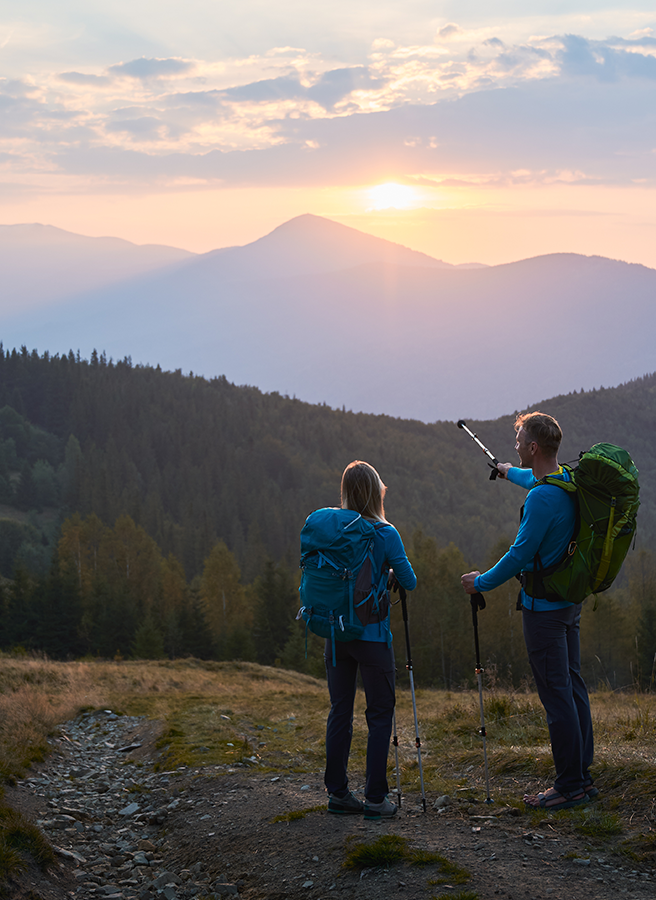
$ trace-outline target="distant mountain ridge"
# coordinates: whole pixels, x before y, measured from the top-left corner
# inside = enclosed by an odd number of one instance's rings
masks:
[[[180,264],[197,277],[236,280],[306,274],[345,268],[369,262],[379,262],[452,268],[456,267],[428,255],[317,216],[306,213],[280,225],[269,234],[247,245],[222,248],[199,254],[166,245],[138,245],[123,239],[111,237],[88,237],[51,226],[37,223],[0,226],[0,271],[3,277],[1,314],[31,305],[45,307],[55,300],[67,300],[80,293],[103,288],[127,280]]]
[[[56,301],[61,301],[81,292],[99,288],[183,261],[195,255],[187,251],[162,245],[138,245],[122,239],[110,237],[87,237],[48,225],[32,224],[0,225],[0,271],[2,275],[1,312],[4,319],[9,312],[31,308],[45,308]]]
[[[297,396],[309,402],[429,421],[474,417],[488,419],[574,389],[617,385],[656,369],[652,334],[656,333],[656,270],[607,259],[562,253],[486,268],[460,268],[317,216],[299,216],[249,245],[214,251],[63,300],[37,320],[28,314],[5,315],[0,337],[6,347],[23,345],[53,352],[104,350],[109,356],[212,376],[225,375],[230,381]]]

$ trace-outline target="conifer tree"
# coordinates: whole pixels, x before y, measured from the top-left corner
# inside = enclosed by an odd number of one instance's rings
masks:
[[[191,602],[189,591],[184,576],[184,571],[180,562],[172,553],[162,561],[161,572],[161,591],[157,605],[157,616],[164,634],[165,649],[172,659],[185,653],[184,638],[182,625],[185,613]]]
[[[131,644],[131,654],[133,658],[149,660],[160,659],[165,658],[164,640],[164,636],[155,623],[150,611],[144,617],[141,623],[135,633],[134,639]]]
[[[252,614],[241,580],[241,574],[234,555],[230,552],[224,542],[220,541],[215,544],[205,562],[200,588],[200,595],[204,616],[213,638],[220,659],[234,658],[233,654],[238,654],[243,658],[249,658],[252,652],[252,647],[248,639],[252,622]]]
[[[79,632],[81,612],[81,598],[73,573],[63,574],[57,557],[55,555],[48,575],[38,581],[35,587],[33,604],[35,621],[34,646],[56,659],[63,659],[81,654],[85,650]]]
[[[36,617],[33,603],[34,593],[34,587],[27,571],[19,564],[15,569],[13,581],[5,591],[5,615],[0,625],[1,646],[11,648],[18,645],[27,648],[33,648],[36,623]]]
[[[298,596],[289,571],[282,564],[276,565],[272,559],[267,559],[262,576],[256,580],[254,588],[256,599],[253,634],[258,662],[267,665],[272,665],[281,658],[291,634],[295,613],[298,606]]]
[[[20,476],[15,489],[13,501],[17,508],[24,511],[37,508],[39,504],[36,485],[34,481],[32,467],[27,460],[24,460],[21,467]]]

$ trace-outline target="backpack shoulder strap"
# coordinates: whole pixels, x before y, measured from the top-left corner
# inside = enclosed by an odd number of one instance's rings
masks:
[[[575,521],[572,536],[562,556],[554,563],[548,567],[544,567],[538,551],[534,558],[532,572],[518,573],[517,577],[525,591],[529,580],[538,588],[538,596],[544,596],[543,579],[553,573],[560,565],[565,558],[571,554],[571,549],[580,528],[580,511],[576,496],[577,488],[575,481],[575,470],[566,464],[562,464],[562,468],[569,474],[569,480],[565,480],[558,476],[548,475],[539,480],[528,491],[543,485],[553,485],[575,495]],[[517,609],[521,609],[521,594],[518,598]],[[520,511],[520,523],[524,513],[524,505]],[[531,594],[526,590],[527,595],[535,598],[535,594]]]
[[[559,487],[565,491],[575,493],[577,489],[575,478],[575,470],[566,464],[562,464],[563,470],[569,474],[569,481],[557,475],[546,475],[532,486],[529,491],[543,485],[550,485]]]

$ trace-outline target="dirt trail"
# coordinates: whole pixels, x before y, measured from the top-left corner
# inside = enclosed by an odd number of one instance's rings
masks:
[[[465,797],[436,810],[432,795],[424,814],[417,796],[406,796],[396,819],[370,823],[358,816],[335,817],[318,808],[326,803],[320,774],[261,773],[254,769],[224,766],[155,772],[157,724],[104,712],[87,715],[63,726],[49,761],[7,793],[9,802],[39,823],[59,852],[57,865],[44,875],[34,868],[9,889],[11,900],[62,900],[68,898],[119,900],[184,900],[195,897],[239,896],[247,900],[327,900],[341,896],[375,900],[397,897],[420,900],[471,890],[481,898],[605,900],[654,898],[656,877],[584,838],[565,835],[550,818],[531,831],[528,817],[518,810],[498,809]],[[404,862],[387,869],[348,870],[342,865],[353,842],[371,842],[385,833],[404,837],[409,847],[438,854],[470,873],[465,883],[455,884],[455,873],[434,862],[422,868]],[[274,822],[275,817],[310,809],[304,817]]]

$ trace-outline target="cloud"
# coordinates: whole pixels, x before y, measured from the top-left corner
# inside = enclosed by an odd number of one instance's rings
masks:
[[[66,72],[46,78],[0,83],[0,129],[7,142],[0,150],[24,153],[47,173],[53,169],[92,180],[175,188],[182,179],[234,185],[308,185],[359,184],[379,178],[428,179],[432,184],[607,183],[653,182],[654,136],[653,120],[656,40],[647,35],[594,41],[575,35],[545,37],[514,44],[486,34],[444,44],[401,46],[388,39],[376,40],[366,64],[334,67],[325,59],[294,48],[279,48],[267,54],[218,62],[172,58],[137,59],[112,65],[101,75]],[[461,35],[454,24],[444,35]]]
[[[21,79],[0,79],[0,94],[16,98],[30,97],[41,92],[39,87],[32,82]]]
[[[260,103],[301,98],[306,96],[306,89],[301,84],[297,75],[295,76],[283,76],[273,79],[268,79],[220,91],[221,97],[231,101],[242,101]]]
[[[615,45],[642,47],[656,47],[656,37],[652,37],[655,31],[651,28],[644,28],[632,33],[628,39],[617,37],[610,38],[609,42]]]
[[[435,184],[448,179],[487,185],[575,183],[632,183],[637,177],[653,182],[653,122],[649,102],[653,93],[649,84],[633,90],[631,102],[619,85],[601,86],[595,79],[579,85],[555,81],[537,82],[518,87],[472,93],[454,101],[441,101],[431,105],[408,105],[384,112],[334,117],[283,120],[269,124],[278,141],[273,145],[250,149],[152,155],[131,151],[68,147],[58,158],[64,171],[91,173],[97,170],[116,180],[162,182],[168,179],[192,178],[229,185],[312,186],[368,183],[383,178],[431,178]]]
[[[125,133],[138,138],[145,138],[149,140],[156,140],[160,138],[160,131],[162,127],[162,123],[158,118],[151,116],[143,116],[132,119],[119,120],[109,123],[105,126],[107,131],[111,133]]]
[[[591,76],[602,82],[616,82],[622,77],[656,79],[656,58],[652,55],[615,49],[609,42],[594,42],[575,35],[566,35],[563,39],[563,49],[558,55],[562,65],[563,74],[573,76]],[[632,47],[638,46],[638,42],[630,42]],[[623,41],[622,46],[629,46],[628,42]]]
[[[169,94],[165,97],[161,98],[160,102],[169,107],[179,107],[183,106],[189,109],[197,109],[201,115],[206,111],[214,111],[221,103],[225,95],[224,91],[214,89],[210,90],[178,92]]]
[[[57,76],[61,81],[76,85],[86,85],[97,86],[106,85],[111,83],[111,79],[106,76],[102,76],[93,74],[88,74],[73,71],[61,73]]]
[[[378,90],[386,85],[388,78],[373,76],[367,66],[354,67],[337,69],[324,73],[316,83],[307,90],[307,96],[328,110],[333,108],[339,102],[356,90]]]
[[[29,129],[39,122],[41,111],[38,104],[31,99],[0,94],[0,136],[4,138],[21,136]]]
[[[457,23],[450,23],[440,28],[437,33],[436,39],[443,40],[449,40],[464,33],[463,29]]]
[[[47,97],[43,89],[39,86],[16,80],[0,82],[0,138],[7,143],[3,149],[21,152],[32,160],[44,153],[44,147],[71,139],[71,128],[78,125],[84,121],[84,115],[77,108],[63,104],[56,98]],[[11,141],[21,142],[12,146]]]
[[[177,58],[153,59],[142,57],[126,63],[122,63],[110,66],[108,71],[118,76],[125,76],[136,79],[143,80],[174,77],[182,74],[186,74],[194,69],[194,63]]]
[[[233,87],[218,91],[189,92],[176,95],[177,101],[216,106],[220,102],[239,103],[257,103],[268,104],[281,101],[300,100],[310,100],[329,110],[356,90],[376,90],[385,86],[387,79],[373,75],[365,65],[329,70],[323,73],[309,86],[301,82],[300,76],[297,72]]]

